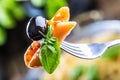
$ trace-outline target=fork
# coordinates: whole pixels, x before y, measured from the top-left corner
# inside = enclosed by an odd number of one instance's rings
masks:
[[[75,44],[64,41],[63,41],[61,45],[61,49],[62,49],[70,54],[71,54],[77,57],[85,59],[93,59],[99,57],[103,54],[104,54],[104,52],[108,49],[113,46],[118,45],[120,44],[120,40],[112,40],[114,41],[110,41],[105,43],[95,43],[81,44]]]

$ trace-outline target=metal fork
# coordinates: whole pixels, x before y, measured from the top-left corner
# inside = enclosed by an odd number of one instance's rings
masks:
[[[61,45],[61,49],[62,49],[67,52],[77,57],[87,59],[93,59],[98,57],[102,55],[102,53],[103,55],[105,51],[109,48],[116,45],[120,44],[120,40],[114,40],[109,42],[103,43],[96,43],[82,44],[75,44],[64,41],[63,41]]]

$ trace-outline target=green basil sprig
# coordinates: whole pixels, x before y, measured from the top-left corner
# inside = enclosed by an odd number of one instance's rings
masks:
[[[60,45],[57,39],[58,38],[52,37],[52,27],[50,26],[48,26],[47,36],[46,34],[45,39],[41,47],[41,50],[39,56],[40,60],[42,64],[42,65],[47,72],[51,74],[52,72],[53,74],[53,72],[56,68],[58,65],[60,61],[60,51],[61,53],[60,49]]]

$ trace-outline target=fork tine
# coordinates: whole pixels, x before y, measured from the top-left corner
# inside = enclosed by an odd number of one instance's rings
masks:
[[[72,55],[80,58],[84,58],[85,55],[83,54],[79,54],[81,53],[77,51],[77,52],[74,51],[70,49],[65,47],[66,46],[61,46],[62,49]]]
[[[68,47],[68,45],[63,44],[62,43],[61,48],[67,52],[72,53],[70,54],[81,55],[85,55],[80,53],[82,53],[82,51],[80,49],[71,47]]]
[[[62,46],[63,46],[74,51],[78,51],[80,54],[81,51],[79,47],[76,47],[76,48],[70,45],[66,44],[63,43]]]
[[[62,44],[65,44],[72,47],[79,48],[75,45],[77,44],[73,44],[63,41]]]
[[[62,49],[67,52],[71,54],[80,54],[80,52],[76,51],[64,46],[61,46]]]
[[[64,41],[62,44],[63,45],[70,48],[81,52],[80,49],[80,47],[76,44],[72,44]]]
[[[65,51],[69,53],[74,53],[73,50],[70,49],[70,50],[64,46],[62,44],[61,48]]]

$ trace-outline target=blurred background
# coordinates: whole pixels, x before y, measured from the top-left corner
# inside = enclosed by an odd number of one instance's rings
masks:
[[[39,15],[44,17],[48,19],[51,19],[54,14],[60,7],[65,6],[69,6],[70,10],[70,20],[74,20],[78,23],[74,30],[72,32],[67,38],[66,40],[70,42],[76,43],[103,42],[104,42],[120,38],[120,21],[119,23],[120,15],[120,0],[0,0],[0,80],[120,80],[120,47],[119,45],[111,48],[105,52],[105,54],[99,58],[92,60],[86,60],[78,58],[68,54],[63,51],[62,52],[61,57],[61,61],[58,67],[53,74],[49,74],[45,72],[43,68],[37,69],[29,69],[25,66],[24,61],[24,54],[26,50],[31,43],[32,41],[28,39],[27,35],[26,34],[26,26],[29,19],[34,16]],[[113,22],[107,22],[104,20],[114,20]]]

